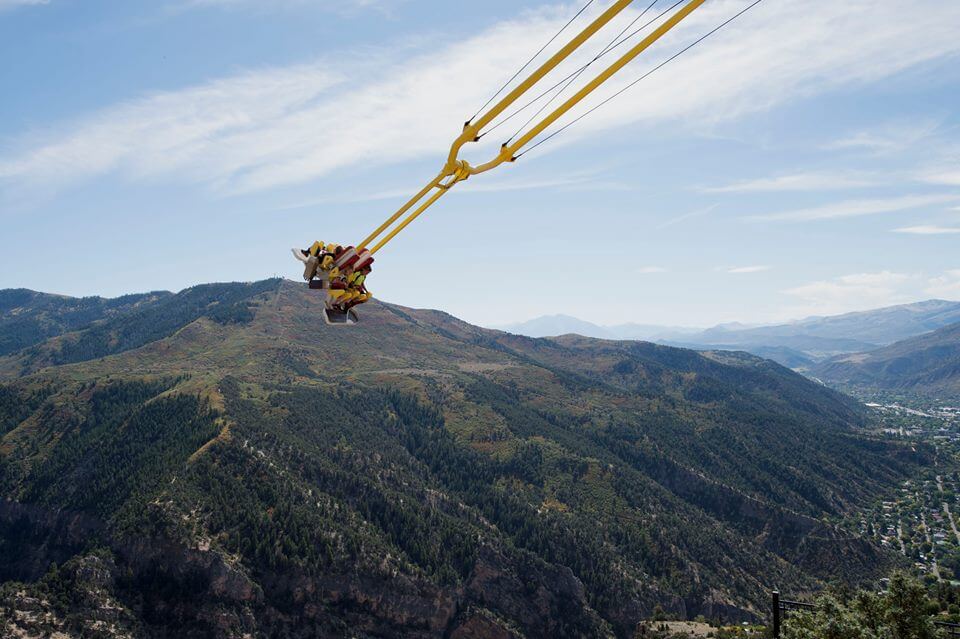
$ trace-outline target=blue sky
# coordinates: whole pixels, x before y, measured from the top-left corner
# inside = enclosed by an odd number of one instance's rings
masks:
[[[840,3],[766,0],[737,22],[523,159],[459,186],[380,253],[369,286],[386,301],[445,310],[474,323],[501,324],[555,312],[595,321],[706,325],[724,321],[767,322],[939,297],[960,300],[960,3],[937,1],[852,0]],[[202,282],[299,275],[288,248],[320,239],[353,244],[435,174],[460,126],[579,6],[548,1],[422,2],[411,0],[191,0],[106,2],[94,0],[0,0],[0,285],[85,296],[180,288]],[[582,107],[588,108],[748,4],[748,0],[709,0],[701,10]],[[496,133],[466,154],[471,161],[488,158],[503,139]],[[590,56],[637,14],[629,11],[590,45]]]

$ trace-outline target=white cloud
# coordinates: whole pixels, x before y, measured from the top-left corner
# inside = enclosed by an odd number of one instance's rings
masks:
[[[796,174],[742,181],[723,186],[703,188],[703,191],[711,193],[748,193],[837,190],[866,187],[877,184],[877,180],[860,175],[821,173],[799,173]]]
[[[905,286],[916,278],[907,274],[888,271],[853,274],[827,280],[815,281],[783,291],[783,293],[800,301],[800,305],[786,310],[787,316],[798,317],[820,314],[827,315],[874,308],[902,303],[911,300],[909,292],[905,291]]]
[[[920,225],[916,226],[897,228],[892,232],[920,235],[934,235],[955,234],[960,233],[960,227],[948,227],[933,225]]]
[[[668,271],[666,268],[658,266],[647,266],[636,269],[635,273],[640,274],[655,274],[664,273]]]
[[[306,182],[344,169],[371,168],[412,159],[442,156],[462,122],[529,53],[530,42],[543,42],[569,17],[572,6],[524,14],[463,39],[423,35],[418,45],[396,45],[337,54],[301,66],[256,70],[193,87],[141,96],[49,130],[42,136],[4,142],[0,165],[0,183],[48,188],[113,172],[131,179],[159,179],[197,182],[227,192],[256,190]],[[841,87],[876,81],[918,64],[960,53],[955,27],[960,20],[960,3],[937,0],[914,0],[910,20],[904,19],[902,3],[892,0],[857,0],[823,3],[813,12],[807,0],[781,0],[764,4],[557,139],[570,143],[604,129],[640,122],[653,127],[687,121],[703,125],[770,108],[793,99]],[[609,95],[658,61],[747,5],[747,0],[717,0],[704,6],[643,60],[636,63],[593,101]],[[490,147],[473,158],[492,155],[501,139],[490,135]]]
[[[939,275],[912,274],[889,271],[871,272],[847,275],[826,280],[815,281],[781,292],[795,300],[798,304],[782,309],[782,317],[803,317],[813,315],[831,315],[912,302],[933,297],[951,299],[960,299],[960,268],[946,271]]]
[[[0,12],[7,10],[23,6],[32,6],[49,4],[50,0],[0,0]]]
[[[9,160],[0,160],[0,178],[20,177],[55,180],[58,175],[82,178],[122,170],[135,177],[182,172],[190,180],[212,183],[225,182],[251,168],[254,158],[269,163],[271,158],[288,155],[290,140],[286,136],[273,138],[258,130],[258,123],[273,122],[303,108],[322,91],[330,90],[345,79],[332,72],[322,73],[311,67],[294,67],[269,73],[256,72],[215,82],[185,91],[160,94],[122,104],[87,119],[80,126],[53,142],[38,145],[30,152]],[[252,145],[260,145],[259,150],[253,152]],[[262,99],[271,94],[273,99]]]
[[[725,272],[729,274],[750,274],[762,272],[770,270],[771,267],[766,265],[751,265],[753,266],[734,267],[725,269]]]
[[[816,207],[759,215],[747,216],[743,219],[762,221],[786,221],[793,222],[821,220],[883,214],[908,210],[919,209],[930,206],[960,200],[960,194],[939,194],[937,195],[914,195],[880,199],[849,200]]]
[[[937,297],[955,299],[960,298],[960,269],[947,270],[943,275],[933,278],[928,282],[928,287],[924,290],[928,294]]]

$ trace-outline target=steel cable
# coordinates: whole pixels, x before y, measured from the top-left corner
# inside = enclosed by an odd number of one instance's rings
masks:
[[[544,50],[560,36],[595,0],[589,0],[556,34],[552,37],[493,95],[467,122],[471,122],[483,111],[536,59],[542,54]]]
[[[558,91],[545,103],[508,139],[507,144],[511,142],[535,119],[551,104],[594,63],[615,47],[619,39],[656,5],[659,0],[653,0],[645,9],[626,26],[595,56],[586,64],[579,69],[570,77],[559,91]],[[636,32],[630,36],[631,38]]]
[[[481,138],[499,128],[506,123],[558,88],[568,80],[587,68],[593,61],[576,70],[559,81],[555,84],[538,95],[523,106],[517,109],[494,126],[479,135]],[[599,56],[601,58],[624,44],[668,13],[684,2],[686,0],[677,0],[674,4],[615,44]]]
[[[518,159],[558,135],[622,94],[637,84],[699,44],[737,19],[762,2],[764,0],[755,0],[754,2],[695,41],[672,56],[662,62],[646,73],[562,127],[519,154],[515,157]]]

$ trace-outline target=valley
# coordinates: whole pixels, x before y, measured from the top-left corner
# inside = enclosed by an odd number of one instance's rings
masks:
[[[926,444],[936,449],[933,464],[911,479],[904,481],[899,490],[876,501],[851,527],[864,536],[875,540],[885,547],[898,551],[913,562],[913,569],[932,586],[942,582],[960,586],[960,532],[957,515],[960,510],[960,412],[957,408],[919,396],[883,394],[865,396],[866,406],[876,413],[878,434],[891,439]]]

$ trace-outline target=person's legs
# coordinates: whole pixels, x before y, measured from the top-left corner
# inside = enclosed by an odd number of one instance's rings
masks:
[[[312,256],[305,259],[304,262],[305,267],[303,276],[305,280],[309,282],[316,274],[319,263],[319,258]]]
[[[341,304],[346,291],[341,289],[330,289],[328,293],[328,297],[331,306],[335,308]]]

